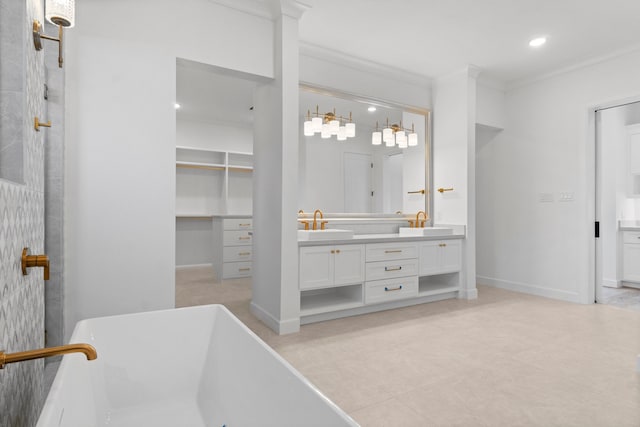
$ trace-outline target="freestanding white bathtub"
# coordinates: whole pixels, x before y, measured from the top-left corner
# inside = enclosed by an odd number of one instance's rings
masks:
[[[77,324],[71,339],[72,343],[84,342],[92,345],[97,349],[98,359],[88,362],[82,354],[72,354],[64,356],[38,422],[37,427],[54,426],[83,427],[96,426],[175,427],[332,426],[358,426],[354,421],[320,392],[225,308],[221,304],[83,320]]]

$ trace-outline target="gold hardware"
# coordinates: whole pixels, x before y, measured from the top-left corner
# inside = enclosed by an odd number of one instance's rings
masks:
[[[34,128],[36,131],[40,131],[40,127],[51,127],[51,123],[50,119],[47,123],[40,122],[38,117],[34,117]]]
[[[340,250],[336,250],[336,253],[339,254],[340,252]]]
[[[317,215],[320,214],[320,219],[323,219],[323,214],[321,210],[320,209],[316,209],[314,212],[313,220],[313,224],[312,228],[313,230],[317,230]],[[322,223],[321,221],[321,229],[324,230],[324,224],[326,224],[326,222]]]
[[[237,239],[242,240],[248,240],[252,237],[248,236],[246,236],[242,237],[242,236]]]
[[[243,224],[242,223],[238,225],[241,227],[247,227],[251,225],[252,224],[247,223]]]
[[[400,253],[403,251],[401,250],[385,250],[385,253]]]
[[[446,244],[442,243],[438,245],[441,247],[446,247]]]
[[[335,250],[331,250],[330,253],[333,254],[335,253]]]
[[[309,221],[305,220],[300,220],[299,218],[298,222],[301,222],[299,223],[304,224],[304,230],[309,230]]]
[[[412,220],[408,220],[410,228],[414,228],[414,221]]]
[[[3,369],[6,364],[42,358],[55,356],[72,353],[84,353],[88,361],[97,359],[97,353],[94,347],[88,344],[71,344],[62,346],[53,347],[14,353],[6,353],[0,350],[0,369]]]
[[[53,37],[47,35],[42,32],[43,30],[41,23],[37,20],[34,19],[32,29],[35,51],[39,51],[43,49],[42,43],[42,39],[58,42],[59,46],[58,60],[59,68],[62,68],[63,62],[63,57],[62,53],[63,49],[63,27],[70,26],[70,22],[64,20],[60,20],[56,23],[59,29],[58,32],[58,38]]]
[[[250,271],[250,268],[240,268],[237,270],[241,272],[246,271]]]
[[[199,165],[183,164],[176,164],[176,167],[179,168],[201,169],[208,170],[224,170],[224,167],[216,166]]]
[[[298,212],[299,215],[303,215],[304,217],[304,212],[301,208]]]
[[[425,227],[426,220],[428,220],[428,218],[425,212],[423,211],[419,211],[416,215],[415,223],[415,227],[417,228],[421,228]],[[419,218],[421,214],[424,218],[421,222],[419,219]]]
[[[246,256],[252,254],[249,252],[239,252],[238,255],[241,256]]]
[[[441,194],[445,192],[446,191],[452,191],[455,189],[453,188],[438,188],[437,191],[441,193]]]
[[[388,288],[386,287],[384,288],[385,292],[397,291],[402,289],[402,285],[400,285],[396,288]]]
[[[321,221],[321,230],[325,230],[325,224],[329,223],[327,222],[329,221]]]
[[[252,172],[253,170],[252,168],[248,168],[236,167],[229,166],[228,169],[229,171],[236,172]]]
[[[44,267],[44,280],[49,280],[50,276],[50,263],[49,259],[47,255],[28,255],[28,248],[23,248],[21,260],[22,271],[23,275],[28,275],[27,268],[38,267]]]
[[[408,194],[416,194],[420,193],[421,194],[425,194],[426,190],[424,189],[420,189],[422,190],[413,191],[409,191]]]
[[[400,271],[402,268],[402,266],[398,266],[390,267],[385,266],[385,270],[386,272],[393,271]]]

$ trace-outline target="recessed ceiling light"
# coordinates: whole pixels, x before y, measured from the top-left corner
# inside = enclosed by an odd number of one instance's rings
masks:
[[[374,112],[376,111],[376,107],[374,106],[369,106],[368,109],[369,112]]]
[[[547,40],[546,37],[540,37],[530,40],[529,45],[529,46],[534,47],[539,47],[545,44]]]
[[[181,108],[181,105],[179,103],[175,103],[174,105],[175,109],[177,109]]]

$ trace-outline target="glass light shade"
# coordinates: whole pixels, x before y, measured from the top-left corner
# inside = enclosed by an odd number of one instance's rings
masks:
[[[407,138],[405,137],[404,139],[398,140],[396,137],[396,141],[397,143],[399,148],[407,148]]]
[[[331,137],[331,132],[329,124],[323,124],[322,127],[321,134],[321,138],[326,139]]]
[[[307,136],[313,136],[314,134],[314,132],[312,128],[312,123],[310,120],[304,122],[304,135]]]
[[[408,135],[408,146],[417,146],[418,144],[418,137],[417,133],[413,132]]]
[[[406,147],[407,145],[407,137],[405,131],[397,131],[395,135],[397,145]]]
[[[355,123],[348,123],[345,125],[346,129],[346,136],[350,138],[356,136],[356,128]]]
[[[392,146],[393,145],[395,144],[393,133],[393,130],[390,128],[384,128],[382,133],[383,137],[383,141],[390,147],[389,142],[393,142]]]
[[[347,139],[347,135],[346,128],[345,126],[340,126],[337,135],[337,140],[340,141],[344,141]]]
[[[312,125],[312,131],[315,133],[319,133],[322,131],[322,127],[323,123],[322,122],[322,118],[318,117],[315,117],[311,119]]]
[[[337,135],[339,130],[340,124],[341,123],[337,120],[331,120],[329,123],[331,135]]]
[[[393,135],[393,133],[391,137],[391,138],[387,140],[384,141],[386,147],[391,147],[395,146],[395,139]]]
[[[376,131],[372,133],[372,145],[381,145],[382,143],[382,132]]]
[[[55,25],[59,25],[63,27],[72,28],[75,24],[75,0],[46,0],[45,11],[45,16],[48,21]]]

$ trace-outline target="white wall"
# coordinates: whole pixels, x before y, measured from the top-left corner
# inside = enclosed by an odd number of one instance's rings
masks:
[[[489,143],[492,154],[483,170],[491,175],[483,177],[493,192],[493,209],[478,217],[478,228],[488,221],[496,225],[491,241],[478,242],[487,251],[478,265],[478,281],[520,291],[586,303],[593,301],[592,274],[594,261],[592,257],[594,208],[594,148],[589,129],[588,108],[640,95],[640,81],[637,77],[640,66],[640,52],[635,52],[576,70],[555,75],[506,92],[507,126]],[[558,201],[560,193],[573,193],[574,201]],[[553,202],[539,202],[541,193],[553,194]]]
[[[244,152],[253,153],[253,129],[251,125],[243,126],[231,124],[219,123],[210,123],[194,120],[180,118],[178,112],[178,118],[176,122],[176,145],[181,146],[229,151]]]
[[[174,307],[175,172],[175,109],[176,61],[178,57],[265,77],[273,77],[273,24],[270,20],[239,12],[206,0],[188,0],[177,2],[166,0],[139,0],[123,2],[85,0],[76,4],[77,26],[66,34],[66,66],[67,111],[65,207],[66,211],[65,290],[66,331],[69,335],[76,321],[91,317]],[[213,44],[211,40],[226,40]]]

